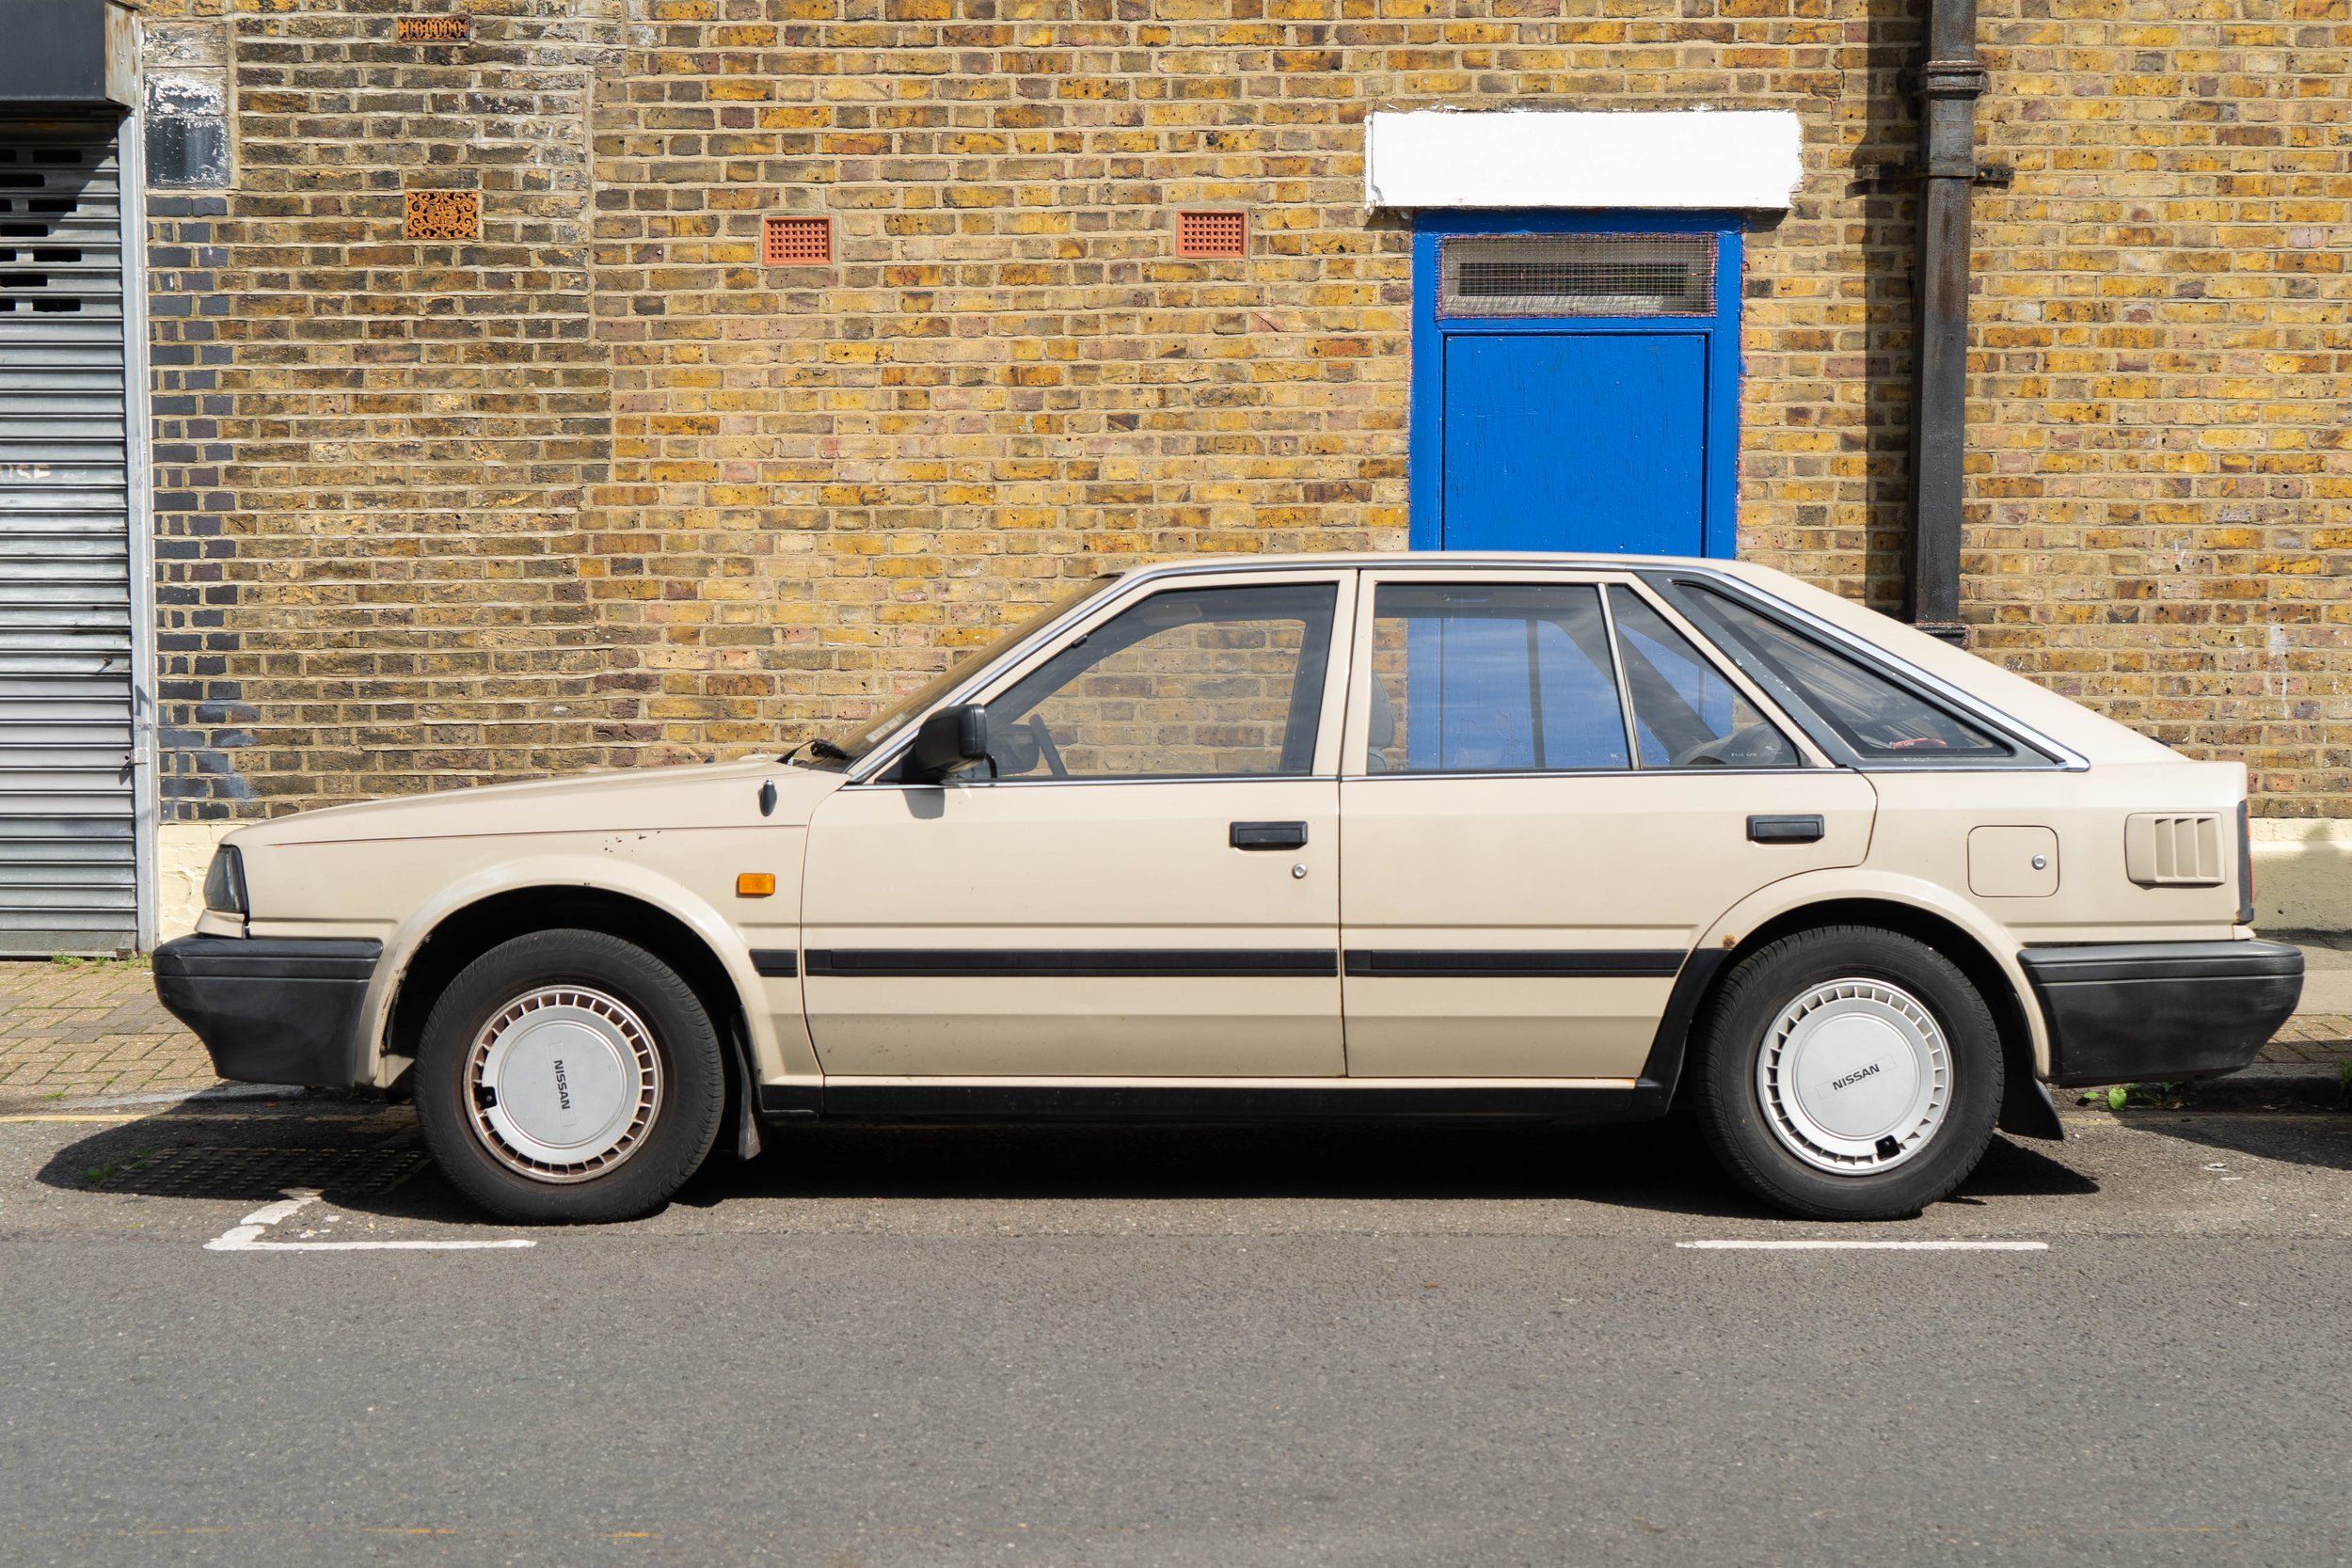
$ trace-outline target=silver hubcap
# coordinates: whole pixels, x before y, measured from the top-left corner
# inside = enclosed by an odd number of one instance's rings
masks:
[[[514,997],[485,1024],[471,1046],[466,1078],[476,1132],[490,1153],[507,1167],[539,1181],[581,1181],[612,1170],[639,1149],[659,1111],[662,1086],[660,1061],[651,1035],[634,1010],[612,994],[581,986],[549,986]]]
[[[1848,978],[1819,985],[1788,1003],[1768,1029],[1756,1069],[1756,1087],[1768,1125],[1785,1148],[1814,1168],[1847,1175],[1872,1175],[1902,1164],[1928,1147],[1948,1113],[1952,1089],[1950,1049],[1935,1018],[1918,1000],[1899,987],[1876,979]]]

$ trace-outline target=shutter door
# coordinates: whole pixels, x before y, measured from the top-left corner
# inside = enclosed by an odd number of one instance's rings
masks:
[[[0,120],[0,955],[134,948],[137,933],[137,838],[132,779],[134,680],[120,203],[114,126]]]

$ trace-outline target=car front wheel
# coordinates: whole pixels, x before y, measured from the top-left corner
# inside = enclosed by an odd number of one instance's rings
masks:
[[[635,1218],[659,1207],[698,1169],[715,1141],[724,1105],[724,1066],[717,1033],[691,987],[654,954],[605,932],[565,929],[535,932],[502,943],[466,968],[437,1000],[426,1022],[414,1072],[420,1124],[436,1164],[468,1196],[500,1217],[519,1222],[596,1223]]]
[[[1724,1169],[1757,1196],[1790,1212],[1817,1219],[1883,1219],[1909,1215],[1949,1194],[1975,1167],[1990,1139],[2002,1096],[2003,1061],[1996,1026],[1981,996],[1962,972],[1934,948],[1909,937],[1870,927],[1838,927],[1801,932],[1773,942],[1736,965],[1699,1035],[1693,1093],[1703,1134]]]

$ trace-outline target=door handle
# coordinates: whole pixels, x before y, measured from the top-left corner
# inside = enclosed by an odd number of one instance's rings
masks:
[[[1803,816],[1750,816],[1747,819],[1747,837],[1753,843],[1814,843],[1821,840],[1825,833],[1824,819],[1819,815]]]
[[[1304,822],[1232,822],[1229,831],[1229,844],[1233,848],[1247,850],[1293,850],[1304,847],[1308,842],[1308,825]]]

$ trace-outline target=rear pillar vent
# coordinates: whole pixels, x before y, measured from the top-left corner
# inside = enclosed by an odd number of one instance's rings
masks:
[[[2131,814],[2126,820],[2126,874],[2131,880],[2142,886],[2216,886],[2224,881],[2222,825],[2219,813],[2144,814]]]

